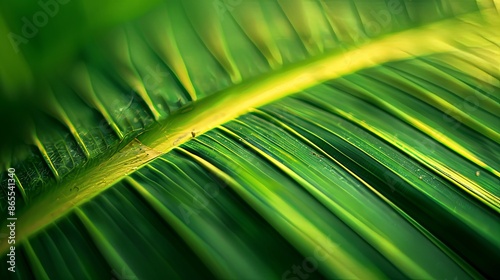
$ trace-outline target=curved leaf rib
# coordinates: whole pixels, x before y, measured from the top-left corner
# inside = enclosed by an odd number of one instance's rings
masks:
[[[332,14],[331,3],[321,2],[323,19],[308,19],[320,6],[301,1],[302,10],[291,9],[292,2],[246,3],[263,19],[276,12],[283,16],[276,29],[297,31],[296,46],[308,55],[291,57],[279,42],[269,40],[274,29],[256,33],[249,27],[255,21],[236,9],[225,10],[229,24],[220,24],[212,13],[209,25],[205,25],[198,10],[189,10],[191,1],[171,3],[170,18],[164,19],[169,38],[140,37],[135,30],[152,26],[147,20],[116,35],[116,54],[100,69],[79,65],[74,86],[81,99],[63,96],[66,86],[54,87],[57,106],[51,113],[67,126],[81,155],[66,145],[70,158],[54,157],[59,135],[38,129],[54,120],[40,120],[34,137],[42,156],[33,172],[50,173],[57,178],[22,188],[24,201],[17,224],[17,241],[21,243],[21,267],[32,266],[40,277],[73,278],[80,273],[89,279],[122,269],[129,276],[152,279],[158,270],[173,277],[240,277],[244,271],[251,278],[285,277],[293,263],[306,259],[316,261],[320,274],[332,278],[401,278],[494,277],[494,261],[500,257],[500,191],[498,91],[497,55],[498,51],[500,19],[494,5],[486,9],[387,35],[346,50],[331,49],[324,33],[329,27],[337,35],[353,39]],[[233,54],[240,47],[227,42],[226,33],[245,35],[247,41],[261,57],[250,70],[246,60]],[[188,42],[204,47],[209,55],[199,54],[207,63],[208,73],[221,77],[219,84],[212,81],[187,60],[195,48],[179,48]],[[112,130],[83,131],[77,121],[83,114],[90,124],[97,122],[96,111]],[[136,89],[129,99],[118,98],[119,105],[109,107],[122,93],[115,78]],[[269,254],[267,244],[259,244],[266,238],[280,246],[269,264],[261,260]],[[359,25],[366,30],[366,14],[355,6],[352,26]],[[461,14],[461,7],[448,2],[436,8],[443,14]],[[173,265],[191,259],[201,268],[200,272],[183,270]],[[171,22],[184,22],[194,32],[179,37]],[[159,262],[134,261],[143,250],[158,258]],[[153,94],[165,86],[165,79],[176,85],[171,94]],[[86,104],[81,113],[62,109],[63,104]],[[138,61],[161,59],[166,63],[147,68]],[[48,269],[51,259],[63,264],[59,271]],[[95,258],[104,262],[92,271],[86,268]],[[145,82],[156,79],[150,73],[164,77],[152,88]],[[40,258],[48,248],[57,252],[49,259]],[[63,235],[66,248],[52,240]],[[122,244],[142,240],[124,251]],[[24,186],[31,173],[16,180]],[[98,148],[107,146],[115,148],[102,154]],[[122,109],[136,110],[137,115],[122,113]],[[10,246],[2,241],[0,251],[5,252]],[[271,67],[268,72],[257,74],[259,68]],[[112,80],[100,70],[109,69]],[[206,2],[201,9],[215,9]],[[45,190],[31,191],[40,184]],[[478,103],[470,107],[470,96]],[[237,34],[227,30],[241,27]],[[160,263],[173,263],[162,269]],[[149,49],[143,53],[130,50]]]
[[[249,109],[261,106],[319,83],[346,75],[363,69],[395,60],[399,60],[436,53],[443,53],[456,50],[458,42],[470,40],[471,48],[484,46],[486,40],[477,40],[481,33],[488,34],[500,27],[499,22],[493,22],[478,29],[478,25],[469,23],[479,19],[477,13],[457,20],[451,20],[400,33],[378,40],[346,53],[336,53],[322,56],[270,75],[245,82],[201,100],[183,109],[178,113],[154,126],[138,137],[138,142],[126,147],[115,156],[101,165],[96,166],[79,175],[80,180],[75,178],[41,201],[30,206],[26,213],[26,219],[20,224],[18,236],[20,240],[70,211],[73,207],[87,201],[133,171],[159,155],[167,152],[192,138],[192,132],[199,135],[242,114],[246,113]],[[69,198],[60,196],[76,186],[80,193]],[[35,213],[53,213],[42,218]],[[433,41],[433,44],[418,44],[424,40]],[[347,65],[345,57],[354,57]],[[500,206],[495,199],[493,206],[498,209]],[[476,40],[469,39],[475,35]],[[494,174],[500,174],[494,169]]]

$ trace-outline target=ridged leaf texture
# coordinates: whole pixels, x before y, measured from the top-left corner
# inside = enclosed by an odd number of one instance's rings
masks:
[[[287,0],[186,0],[123,2],[124,7],[77,1],[62,5],[53,23],[9,57],[10,46],[0,44],[13,68],[1,65],[2,104],[21,118],[1,149],[1,168],[16,168],[16,274],[6,270],[8,210],[2,211],[2,279],[408,279],[477,279],[498,277],[500,254],[500,22],[498,1],[446,0],[407,1]],[[1,12],[0,35],[19,32],[19,21],[12,16],[35,9],[12,5],[10,17]],[[8,171],[1,174],[0,208],[6,210]],[[71,17],[87,19],[77,36],[69,29]]]

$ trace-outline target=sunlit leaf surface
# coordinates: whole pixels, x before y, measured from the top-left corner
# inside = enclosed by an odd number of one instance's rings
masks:
[[[207,1],[203,0],[124,2],[122,7],[105,3],[75,1],[58,5],[58,12],[25,43],[13,46],[11,38],[0,45],[8,65],[0,65],[2,116],[20,117],[9,125],[0,152],[1,168],[16,168],[16,273],[8,272],[8,188],[9,172],[2,173],[0,250],[2,264],[1,279],[407,279],[476,279],[497,277],[500,254],[500,20],[497,1],[393,0],[352,1],[270,0]],[[16,16],[33,15],[43,7],[2,4],[0,27],[0,36],[25,35]],[[69,29],[75,24],[71,17],[88,19],[78,25],[79,35]]]

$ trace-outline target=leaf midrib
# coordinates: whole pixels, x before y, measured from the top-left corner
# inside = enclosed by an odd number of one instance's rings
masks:
[[[245,81],[232,87],[195,102],[177,112],[167,119],[154,125],[114,155],[104,160],[100,164],[86,169],[69,181],[63,181],[56,191],[38,198],[19,215],[17,230],[17,241],[20,242],[94,197],[142,166],[191,139],[235,118],[246,113],[253,108],[259,107],[328,80],[335,79],[379,64],[421,56],[452,51],[456,48],[452,42],[463,41],[473,44],[469,36],[480,30],[486,32],[500,28],[498,20],[480,28],[472,26],[469,21],[476,22],[486,11],[474,13],[455,19],[442,21],[426,26],[397,33],[365,44],[359,47],[343,52],[337,51],[325,54],[257,78]],[[5,252],[9,247],[6,242],[1,244],[0,251]],[[76,188],[78,192],[67,194]]]

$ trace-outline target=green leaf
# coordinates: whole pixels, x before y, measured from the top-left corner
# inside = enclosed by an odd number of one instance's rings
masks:
[[[228,279],[385,278],[463,279],[496,277],[496,262],[500,257],[500,108],[498,10],[493,1],[256,1],[191,1],[159,3],[143,17],[120,25],[81,49],[79,58],[68,63],[67,69],[39,79],[42,102],[32,102],[30,115],[21,125],[27,145],[15,148],[21,152],[2,154],[2,166],[16,168],[16,275],[4,269],[1,273],[14,278],[89,279],[224,278]],[[10,251],[7,237],[0,242],[2,254]],[[1,194],[0,206],[7,207],[7,190]],[[102,19],[114,21],[111,11],[102,13]],[[23,70],[29,65],[20,60],[15,66]],[[8,212],[2,211],[6,230]],[[7,185],[9,171],[1,179]],[[58,65],[56,59],[45,65]]]

